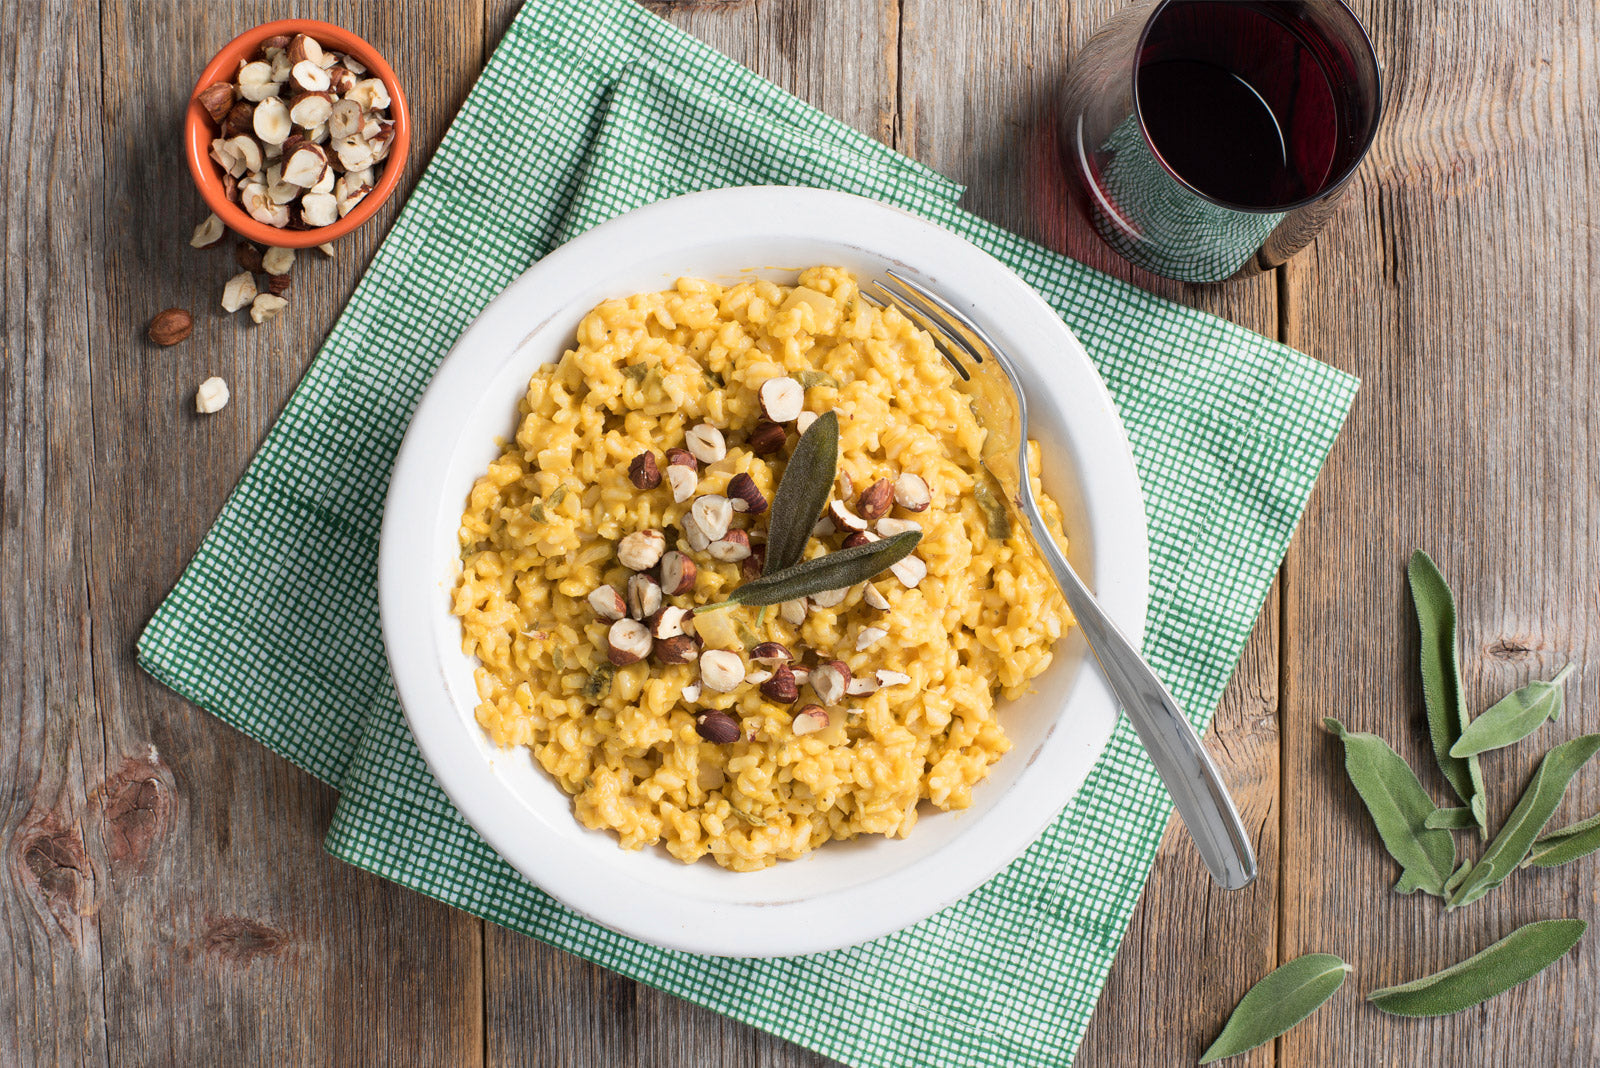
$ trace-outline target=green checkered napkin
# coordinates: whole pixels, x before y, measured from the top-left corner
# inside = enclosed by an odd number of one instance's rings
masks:
[[[746,183],[809,184],[867,194],[914,211],[962,235],[1008,263],[1062,313],[1094,357],[1121,410],[1144,483],[1152,542],[1152,598],[1144,649],[1201,727],[1223,691],[1318,470],[1355,394],[1351,378],[1231,324],[1154,298],[990,225],[955,206],[960,188],[787,95],[625,0],[529,0],[499,47],[313,366],[190,566],[139,641],[141,663],[160,680],[342,791],[326,847],[339,858],[633,977],[856,1065],[1068,1065],[1139,894],[1170,810],[1166,796],[1133,733],[1122,725],[1075,801],[1021,858],[965,900],[910,929],[853,950],[770,961],[706,958],[655,949],[583,920],[519,877],[464,823],[430,776],[407,730],[384,665],[374,585],[385,479],[415,401],[452,341],[516,274],[568,236],[633,207],[690,190]]]

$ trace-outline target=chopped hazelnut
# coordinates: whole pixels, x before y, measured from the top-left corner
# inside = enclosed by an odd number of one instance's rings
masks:
[[[714,463],[723,459],[726,455],[726,442],[721,430],[702,422],[689,429],[685,435],[685,446],[694,457],[705,463]]]
[[[653,652],[656,659],[662,664],[686,664],[694,661],[700,653],[694,639],[683,633],[674,636],[654,639]]]
[[[833,590],[816,592],[810,595],[810,602],[818,607],[827,608],[836,607],[844,601],[849,591],[847,587]]]
[[[678,596],[691,590],[695,585],[697,569],[693,559],[674,549],[662,555],[660,572],[662,591],[668,596]]]
[[[639,621],[627,618],[614,621],[608,633],[608,657],[613,665],[624,666],[638,661],[651,652],[652,642],[648,629]]]
[[[772,672],[770,676],[760,684],[760,691],[764,696],[773,701],[786,704],[791,703],[798,699],[799,686],[795,679],[793,670],[786,664],[779,664]]]
[[[750,652],[750,659],[759,663],[780,664],[792,661],[793,657],[788,648],[781,643],[769,641],[757,644]]]
[[[728,744],[739,740],[741,733],[738,721],[726,713],[717,711],[710,711],[697,716],[696,729],[701,738],[715,744]]]
[[[880,591],[870,583],[866,583],[863,590],[863,601],[870,607],[879,611],[886,611],[890,609],[890,604]]]
[[[726,497],[716,494],[707,494],[696,498],[690,509],[690,513],[704,536],[711,542],[719,541],[728,532],[733,513],[731,504]]]
[[[819,699],[828,705],[837,705],[844,696],[851,677],[849,665],[840,660],[832,660],[819,665],[811,671],[810,682]]]
[[[604,621],[616,621],[627,615],[627,605],[622,595],[611,585],[600,585],[588,597],[588,603],[597,616]]]
[[[778,615],[786,622],[794,626],[800,626],[805,620],[808,608],[808,600],[805,596],[781,603]]]
[[[791,728],[794,734],[798,736],[813,734],[825,729],[830,723],[829,713],[818,705],[807,705],[797,712],[792,719]]]
[[[642,621],[662,608],[662,589],[649,574],[637,573],[629,577],[627,595],[631,616]]]
[[[743,662],[737,653],[727,650],[708,650],[699,656],[701,678],[705,686],[719,692],[731,692],[743,681],[745,673]]]
[[[747,473],[741,472],[730,479],[727,488],[727,494],[735,510],[755,514],[763,513],[768,508],[768,500],[757,486],[753,478]]]
[[[804,388],[793,378],[785,376],[771,379],[761,385],[759,392],[760,402],[764,413],[769,420],[778,424],[790,422],[800,415],[804,406],[805,396]]]
[[[858,652],[866,650],[888,635],[887,629],[877,627],[865,627],[858,633],[855,647]]]
[[[748,558],[751,554],[748,535],[743,529],[729,529],[722,538],[711,543],[707,550],[713,558],[725,562],[739,562]]]
[[[698,462],[694,454],[683,448],[673,448],[666,451],[666,458],[669,466],[684,466],[698,472]]]
[[[659,530],[647,529],[632,533],[624,537],[619,544],[617,552],[618,560],[626,567],[634,571],[644,571],[654,566],[660,559],[666,549],[666,541],[664,536]]]
[[[920,558],[913,554],[905,557],[891,566],[890,570],[907,588],[916,588],[927,573],[927,566]]]
[[[675,503],[681,503],[692,497],[698,486],[698,475],[696,469],[688,466],[673,464],[668,467],[666,476],[671,488]]]
[[[689,609],[673,605],[664,605],[644,619],[654,638],[665,639],[684,635],[684,622],[690,613]]]
[[[850,510],[846,503],[834,498],[828,505],[828,518],[831,518],[836,528],[851,531],[864,531],[867,527],[867,521]]]
[[[750,433],[747,445],[754,454],[763,456],[775,453],[782,449],[787,439],[787,432],[783,426],[769,422],[762,422]]]
[[[879,669],[874,672],[881,686],[893,686],[906,684],[912,681],[911,676],[902,672],[888,669]]]
[[[910,511],[919,512],[927,509],[931,502],[931,493],[924,479],[912,472],[904,472],[894,482],[894,497],[897,504]]]
[[[857,501],[857,510],[861,517],[869,522],[879,519],[887,514],[893,502],[893,487],[888,479],[878,479],[864,490]]]
[[[653,453],[646,451],[640,453],[630,462],[628,473],[631,483],[637,488],[643,490],[653,489],[660,484],[662,477]]]
[[[885,517],[878,520],[877,525],[877,532],[884,537],[891,537],[909,531],[919,531],[923,529],[920,523],[914,520]]]

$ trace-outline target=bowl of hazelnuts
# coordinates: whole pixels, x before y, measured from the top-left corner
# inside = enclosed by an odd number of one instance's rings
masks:
[[[410,124],[406,100],[392,68],[370,44],[345,29],[320,21],[292,19],[266,23],[235,38],[205,67],[190,98],[185,121],[186,158],[197,187],[216,218],[240,236],[270,248],[309,248],[343,237],[369,219],[398,186],[409,150]]]

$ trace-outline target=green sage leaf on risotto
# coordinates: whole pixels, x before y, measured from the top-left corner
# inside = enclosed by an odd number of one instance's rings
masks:
[[[830,411],[818,417],[800,438],[783,473],[771,504],[763,579],[800,562],[813,529],[821,518],[836,479],[839,429],[837,414]]]
[[[1200,1063],[1205,1064],[1239,1054],[1261,1045],[1286,1032],[1308,1016],[1340,989],[1353,967],[1332,954],[1314,953],[1301,956],[1282,965],[1259,981],[1245,994],[1216,1040],[1202,1055]]]
[[[823,371],[811,369],[794,372],[791,376],[805,389],[809,389],[817,387],[824,387],[836,389],[840,389],[840,384],[837,379]]]
[[[974,488],[974,497],[985,518],[985,526],[988,537],[994,540],[1007,540],[1011,535],[1010,518],[1005,505],[994,485],[994,477],[985,470],[983,474],[983,481],[979,481]]]
[[[1483,951],[1449,968],[1402,985],[1373,990],[1366,999],[1390,1015],[1421,1017],[1454,1014],[1473,1007],[1528,980],[1569,953],[1586,931],[1586,923],[1575,918],[1530,922]]]
[[[1589,818],[1566,826],[1539,837],[1521,866],[1554,867],[1587,855],[1600,849],[1600,813]]]
[[[616,668],[608,663],[602,663],[590,674],[583,688],[583,695],[587,700],[596,701],[601,700],[609,693]]]
[[[536,522],[545,523],[549,522],[547,509],[556,507],[564,499],[568,492],[567,484],[563,483],[557,486],[545,500],[535,503],[530,510],[530,515]]]
[[[641,382],[649,372],[651,364],[641,362],[636,364],[629,365],[622,368],[622,374],[636,383]]]
[[[1478,756],[1455,757],[1451,752],[1471,720],[1465,704],[1457,651],[1457,621],[1455,603],[1448,584],[1430,557],[1418,549],[1409,561],[1408,574],[1420,632],[1420,665],[1428,724],[1436,763],[1456,794],[1473,813],[1482,836],[1487,834],[1486,794]]]
[[[921,531],[905,531],[892,537],[856,546],[803,561],[774,574],[765,575],[734,590],[727,601],[696,610],[704,612],[737,604],[752,606],[772,605],[820,592],[846,588],[875,577],[911,553],[921,539]]]

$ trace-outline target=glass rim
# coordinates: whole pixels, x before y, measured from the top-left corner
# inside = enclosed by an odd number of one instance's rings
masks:
[[[1375,94],[1372,107],[1372,120],[1364,140],[1342,173],[1315,193],[1298,200],[1270,206],[1241,205],[1210,195],[1183,178],[1168,162],[1154,143],[1143,115],[1139,91],[1140,58],[1155,22],[1168,7],[1180,2],[1193,2],[1193,0],[1161,0],[1145,21],[1134,49],[1134,59],[1130,76],[1133,111],[1141,136],[1152,155],[1171,178],[1195,196],[1216,206],[1246,214],[1275,214],[1291,212],[1315,203],[1337,192],[1355,173],[1374,143],[1384,108],[1382,68],[1369,32],[1345,0],[1331,0],[1331,5],[1341,10],[1355,28],[1374,72]]]

